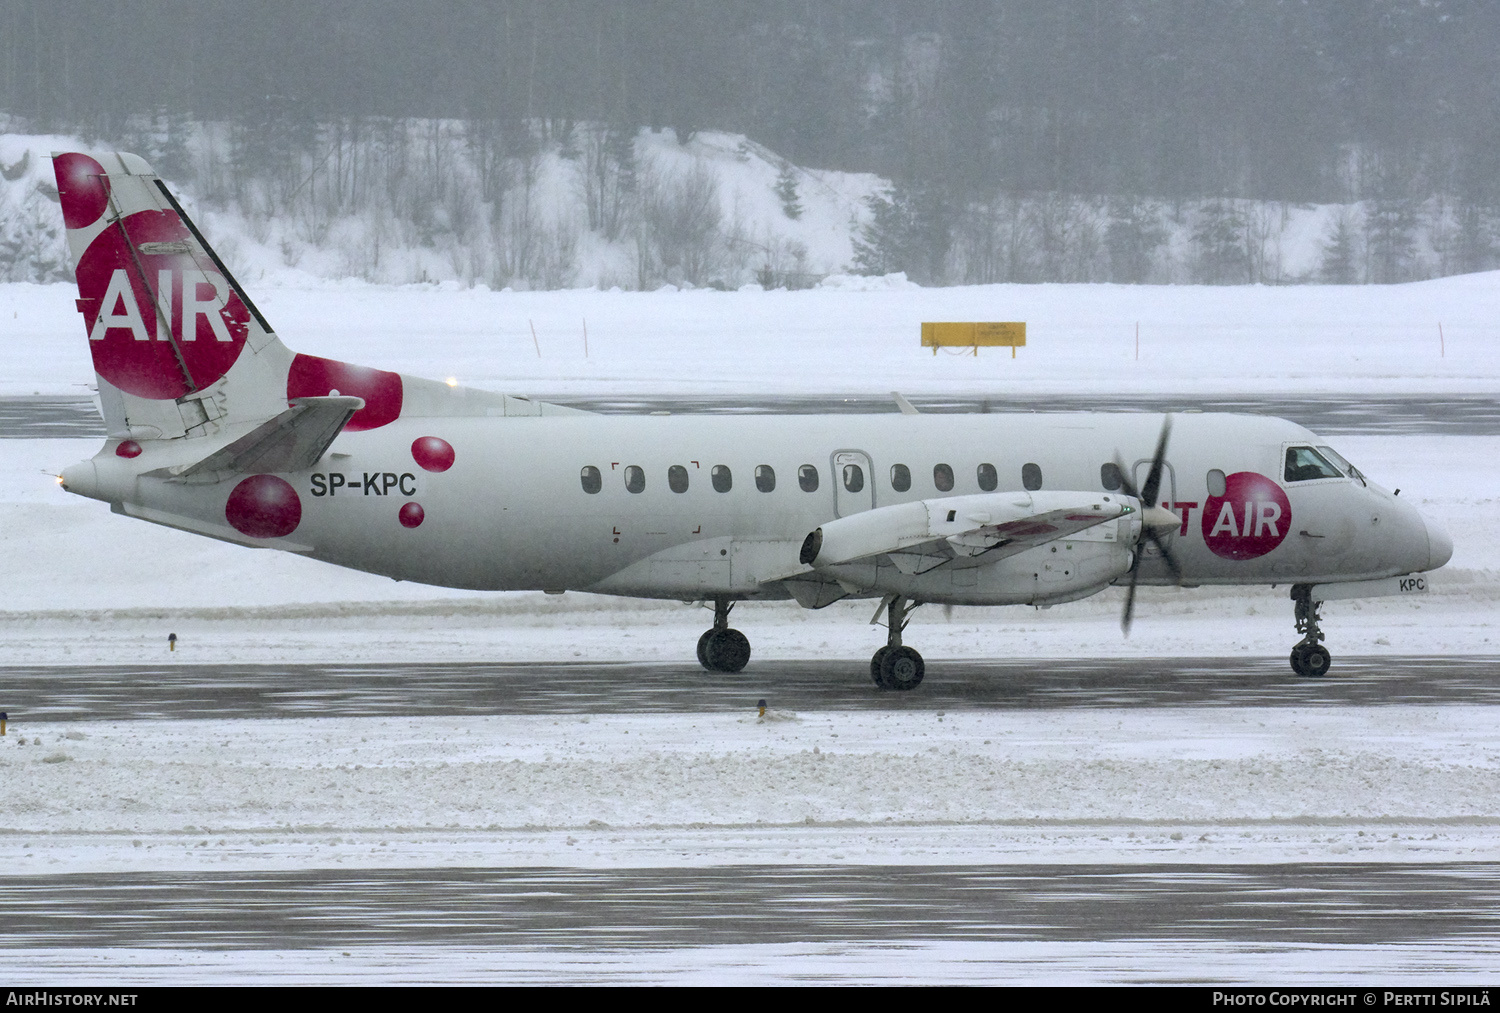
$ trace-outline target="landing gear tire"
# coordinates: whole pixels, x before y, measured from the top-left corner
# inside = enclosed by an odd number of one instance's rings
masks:
[[[751,648],[748,640],[743,633],[734,629],[717,629],[706,632],[699,642],[699,655],[704,667],[712,671],[728,673],[737,673],[745,668],[750,658]]]
[[[888,647],[880,661],[880,683],[884,688],[901,691],[912,690],[922,682],[925,672],[925,667],[922,657],[915,649],[904,646]]]
[[[1304,648],[1301,657],[1304,676],[1313,677],[1323,677],[1331,666],[1331,656],[1329,651],[1321,645],[1317,645]]]
[[[881,670],[883,660],[891,649],[887,646],[877,650],[871,658],[870,667],[871,679],[878,688],[889,688],[884,681]]]
[[[1291,653],[1291,666],[1298,676],[1318,678],[1324,676],[1331,666],[1331,656],[1329,651],[1320,645],[1298,645]]]

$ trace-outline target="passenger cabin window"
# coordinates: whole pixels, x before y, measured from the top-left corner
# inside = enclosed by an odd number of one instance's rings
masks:
[[[774,469],[768,465],[760,465],[755,468],[754,476],[757,489],[764,494],[775,490],[776,480]]]
[[[844,486],[849,492],[854,493],[862,491],[865,481],[862,468],[856,464],[845,464],[842,468],[842,479]]]
[[[1297,482],[1328,478],[1343,477],[1341,472],[1325,458],[1311,447],[1293,447],[1287,449],[1284,477],[1286,482]]]
[[[1100,469],[1100,478],[1101,486],[1106,490],[1114,491],[1120,489],[1123,483],[1120,469],[1115,463],[1109,462],[1102,465]]]
[[[580,473],[580,480],[583,491],[588,494],[596,494],[600,492],[602,487],[602,474],[596,466],[584,466]]]
[[[1225,472],[1219,469],[1212,469],[1207,474],[1207,486],[1208,494],[1212,497],[1223,497],[1227,490],[1227,482]]]
[[[643,469],[638,466],[631,465],[624,468],[624,480],[627,491],[634,494],[642,493],[645,488],[645,477]]]
[[[893,464],[890,470],[890,480],[893,490],[897,492],[908,492],[911,486],[911,476],[909,468],[903,464]]]
[[[819,487],[819,476],[817,468],[810,464],[804,464],[798,468],[798,480],[800,488],[805,492],[815,492]]]
[[[1043,481],[1041,468],[1036,463],[1026,463],[1022,469],[1022,483],[1025,490],[1034,491],[1041,489]]]
[[[954,475],[950,464],[940,463],[933,468],[933,479],[935,487],[938,491],[945,492],[951,491],[954,486]]]
[[[986,492],[995,491],[998,485],[998,473],[994,465],[989,463],[980,463],[976,470],[977,481],[980,489]]]
[[[715,465],[711,471],[711,483],[716,492],[727,493],[732,487],[732,474],[730,468],[724,465]]]
[[[689,475],[685,466],[675,465],[668,468],[668,484],[673,493],[685,493],[689,486]]]

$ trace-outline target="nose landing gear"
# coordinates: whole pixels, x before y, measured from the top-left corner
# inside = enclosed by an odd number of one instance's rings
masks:
[[[924,678],[925,666],[921,655],[914,649],[902,645],[902,632],[909,621],[909,612],[917,606],[904,596],[892,595],[885,605],[887,615],[888,643],[872,656],[870,669],[872,680],[879,688],[904,691],[914,689]]]
[[[1320,644],[1324,637],[1320,627],[1320,610],[1322,603],[1311,599],[1311,584],[1296,584],[1291,589],[1297,632],[1304,634],[1303,639],[1291,650],[1290,663],[1296,675],[1308,677],[1322,677],[1331,665],[1331,654]]]
[[[751,647],[747,637],[739,631],[728,627],[728,616],[735,603],[726,599],[716,599],[714,603],[714,626],[700,637],[697,646],[697,656],[700,663],[706,670],[730,673],[740,672],[746,665],[751,655]]]

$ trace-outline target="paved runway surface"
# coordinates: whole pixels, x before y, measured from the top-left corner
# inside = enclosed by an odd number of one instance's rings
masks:
[[[1180,411],[1189,409],[1274,415],[1296,421],[1325,436],[1361,433],[1438,433],[1460,435],[1500,435],[1500,400],[1487,396],[1254,399],[1228,397],[1175,399],[1143,398],[1073,397],[1065,396],[950,399],[911,399],[924,412],[1131,411]],[[895,412],[897,407],[889,397],[809,396],[681,399],[647,398],[593,399],[537,396],[541,399],[610,414],[661,411],[716,414],[771,413],[794,414]],[[92,401],[84,397],[0,397],[0,438],[42,438],[103,436],[103,427]]]
[[[1217,940],[1363,944],[1445,939],[1495,939],[1500,929],[1500,867],[1490,864],[1382,865],[1301,863],[1269,866],[853,866],[770,866],[627,870],[527,869],[316,870],[281,873],[179,873],[0,878],[0,965],[6,947],[208,947],[216,949],[287,949],[384,944],[502,945],[588,948],[862,940]]]
[[[930,662],[924,684],[907,694],[878,690],[848,662],[756,662],[738,675],[711,674],[692,664],[432,664],[69,666],[0,667],[0,708],[17,721],[39,721],[513,714],[748,712],[761,697],[783,710],[951,710],[1187,706],[1311,706],[1500,703],[1500,658],[1466,657],[1339,659],[1323,679],[1300,679],[1280,660],[1219,659]]]

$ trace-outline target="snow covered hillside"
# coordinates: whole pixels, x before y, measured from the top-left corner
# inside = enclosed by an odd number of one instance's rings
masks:
[[[55,150],[124,149],[145,155],[174,187],[241,280],[293,283],[350,278],[396,284],[450,281],[499,290],[787,287],[801,289],[831,275],[905,273],[927,284],[1008,282],[1265,283],[1400,281],[1446,275],[1494,262],[1495,225],[1488,217],[1438,194],[1418,201],[1315,205],[1222,197],[1166,201],[1139,196],[1005,191],[945,209],[930,222],[924,195],[872,174],[802,168],[744,135],[702,130],[681,141],[672,130],[628,132],[590,123],[510,125],[456,120],[344,120],[254,139],[230,124],[137,118],[115,139],[29,134],[0,114],[0,281],[49,281],[68,277],[48,153]]]

